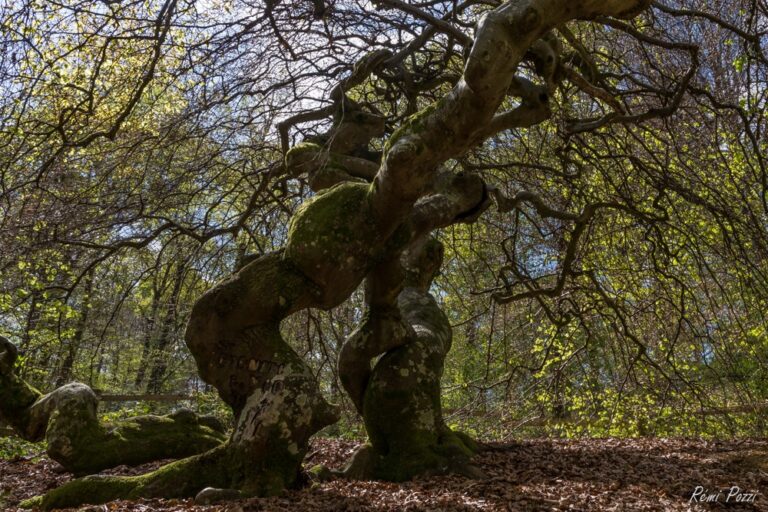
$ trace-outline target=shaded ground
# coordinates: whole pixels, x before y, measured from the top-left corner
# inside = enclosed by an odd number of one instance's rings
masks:
[[[542,440],[523,440],[509,445],[492,445],[492,449],[478,456],[474,462],[491,477],[483,482],[459,477],[437,477],[404,483],[330,481],[287,493],[277,498],[244,500],[223,506],[194,506],[190,500],[145,500],[129,502],[118,501],[103,506],[80,508],[86,512],[109,511],[226,511],[230,512],[265,511],[457,511],[466,510],[513,511],[576,510],[592,511],[651,510],[657,511],[710,510],[768,510],[768,440],[713,442],[697,440],[633,439]],[[0,510],[16,511],[14,505],[21,500],[43,492],[72,478],[70,474],[57,472],[55,463],[43,457],[39,460],[0,461]],[[356,442],[316,439],[307,455],[307,468],[319,462],[338,469],[354,450]],[[738,485],[743,492],[758,493],[753,503],[735,503],[735,496],[726,503],[727,489],[714,503],[688,504],[691,493],[700,485],[715,495],[719,489]],[[157,463],[133,468],[120,467],[105,474],[136,474],[156,467]]]

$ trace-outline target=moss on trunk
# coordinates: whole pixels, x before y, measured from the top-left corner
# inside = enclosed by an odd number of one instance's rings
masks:
[[[47,440],[47,454],[69,471],[79,474],[85,474],[120,465],[135,465],[159,459],[184,457],[207,451],[223,443],[226,438],[223,427],[188,410],[182,410],[167,416],[144,416],[131,418],[105,425],[99,422],[97,415],[98,399],[90,387],[79,383],[70,383],[44,395],[30,386],[15,373],[13,365],[16,359],[16,349],[7,339],[0,337],[0,417],[11,425],[20,437],[33,441]]]
[[[30,424],[29,409],[42,395],[39,391],[31,386],[17,375],[14,368],[18,354],[16,346],[4,337],[0,335],[0,417],[13,427],[16,432],[23,438],[34,441],[41,440],[45,432],[44,425]]]
[[[450,348],[451,332],[447,319],[430,296],[413,288],[406,288],[401,294],[399,301],[405,317],[415,329],[416,336],[404,345],[388,352],[376,364],[369,379],[364,398],[363,416],[370,443],[357,454],[347,472],[348,476],[374,478],[395,481],[404,481],[419,475],[430,475],[454,472],[472,476],[480,476],[479,472],[468,463],[479,447],[467,438],[451,431],[444,423],[440,398],[440,379],[442,375],[444,358]]]
[[[75,506],[85,503],[98,504],[117,499],[154,498],[179,498],[194,497],[210,487],[221,490],[218,494],[232,496],[266,496],[279,494],[282,490],[295,486],[300,480],[300,467],[306,451],[309,438],[314,432],[336,420],[336,412],[324,402],[311,375],[303,372],[293,373],[287,371],[275,376],[264,389],[255,391],[248,399],[232,436],[227,443],[205,453],[175,462],[148,474],[132,477],[88,477],[70,482],[42,496],[23,502],[23,507],[40,507],[46,510]],[[207,500],[211,494],[209,490],[201,499]]]
[[[86,414],[78,417],[71,414],[73,410],[69,409],[64,412],[57,411],[52,415],[46,437],[49,456],[77,475],[89,474],[118,465],[136,465],[155,460],[187,457],[208,451],[222,444],[227,439],[223,427],[204,420],[188,409],[166,416],[140,416],[108,424],[102,424]]]
[[[40,426],[30,424],[29,409],[41,395],[41,393],[14,374],[8,375],[0,372],[0,417],[9,424],[25,439],[36,441],[43,437],[45,430],[40,431]]]
[[[366,351],[356,346],[372,343],[385,351],[368,375],[347,389],[355,392],[363,383],[364,387],[361,410],[370,443],[358,451],[345,471],[347,477],[404,481],[419,475],[429,475],[456,472],[472,476],[481,476],[480,472],[468,463],[479,447],[466,436],[453,432],[446,426],[442,415],[440,385],[444,360],[451,346],[452,334],[449,321],[428,291],[432,281],[442,262],[442,244],[430,238],[410,257],[412,265],[405,280],[406,286],[397,296],[398,318],[409,327],[405,331],[391,328],[393,321],[364,324],[371,330],[365,337],[353,336],[345,344],[341,354],[348,358],[340,363],[340,369],[358,365],[364,368],[375,353],[374,349]],[[402,338],[395,344],[384,343],[381,339],[396,334]],[[396,273],[389,273],[394,280],[399,279]],[[376,314],[375,303],[370,314]]]
[[[78,506],[85,503],[99,504],[118,499],[133,499],[141,497],[150,498],[154,497],[177,498],[192,496],[210,484],[223,486],[227,481],[227,472],[231,462],[231,448],[226,444],[200,455],[181,460],[164,466],[153,472],[133,477],[91,476],[69,482],[45,494],[22,502],[20,506],[24,508],[38,507],[45,510]]]

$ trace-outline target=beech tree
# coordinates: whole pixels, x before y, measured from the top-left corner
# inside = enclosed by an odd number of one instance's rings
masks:
[[[7,421],[21,438],[31,441],[46,440],[48,456],[62,465],[67,470],[79,475],[89,474],[124,464],[134,465],[165,458],[177,458],[197,454],[216,447],[225,439],[225,427],[215,417],[200,417],[188,409],[182,409],[168,416],[141,416],[107,425],[101,424],[97,417],[98,398],[90,387],[80,383],[64,384],[45,396],[16,375],[14,365],[18,356],[17,348],[5,338],[0,338],[0,417]]]
[[[309,308],[332,310],[362,286],[366,312],[339,352],[339,379],[365,424],[369,440],[337,477],[406,480],[419,475],[454,473],[483,478],[470,459],[482,447],[469,436],[447,426],[442,414],[440,381],[452,338],[451,325],[432,293],[432,283],[443,266],[444,246],[435,235],[438,230],[476,222],[490,210],[533,219],[530,230],[553,231],[554,271],[535,276],[518,264],[515,232],[501,245],[506,258],[491,293],[498,304],[534,299],[557,329],[596,315],[632,346],[630,358],[653,367],[674,383],[626,321],[633,301],[620,299],[608,279],[593,269],[607,267],[588,242],[591,232],[613,232],[598,220],[609,217],[622,229],[643,231],[653,249],[629,265],[653,264],[655,272],[686,288],[665,265],[680,252],[670,248],[670,229],[680,235],[681,223],[669,222],[677,209],[696,204],[724,227],[722,235],[761,283],[767,247],[762,234],[759,196],[744,196],[742,206],[754,216],[736,214],[727,197],[705,194],[664,167],[665,142],[636,127],[661,127],[666,119],[696,100],[731,112],[744,129],[737,142],[748,146],[756,169],[764,169],[763,121],[756,113],[765,103],[765,90],[740,92],[745,105],[725,105],[706,83],[699,47],[671,19],[704,19],[743,42],[743,64],[765,77],[765,3],[743,2],[749,19],[741,25],[707,12],[637,0],[537,0],[404,3],[398,0],[366,2],[272,2],[248,8],[247,16],[197,14],[195,6],[170,0],[158,7],[154,21],[138,5],[101,7],[89,16],[117,20],[115,33],[97,23],[79,50],[104,37],[103,53],[119,51],[142,65],[134,81],[118,79],[125,62],[104,61],[106,80],[72,79],[71,105],[61,108],[45,94],[35,107],[46,116],[22,138],[10,138],[17,152],[30,154],[36,180],[68,165],[101,158],[80,154],[107,140],[129,145],[132,151],[156,137],[142,110],[151,115],[151,97],[181,117],[199,116],[195,124],[164,127],[159,139],[178,137],[181,153],[206,153],[190,139],[206,137],[206,147],[226,148],[185,169],[189,174],[207,166],[228,168],[223,156],[237,145],[240,159],[255,158],[246,118],[274,116],[268,144],[258,146],[263,178],[235,214],[193,207],[176,217],[146,212],[147,205],[118,204],[117,217],[152,219],[143,228],[114,238],[69,239],[105,257],[127,247],[146,246],[165,233],[177,233],[204,242],[226,234],[236,238],[262,204],[288,195],[295,181],[315,192],[292,215],[282,248],[239,258],[239,270],[203,294],[192,308],[184,339],[202,377],[234,411],[235,429],[227,441],[211,450],[137,477],[85,477],[26,503],[49,509],[120,498],[196,496],[202,503],[247,496],[272,495],[301,483],[301,465],[311,436],[338,419],[337,408],[326,400],[312,371],[281,334],[281,321]],[[529,151],[526,171],[542,178],[533,187],[522,189],[479,171],[499,166],[483,162],[483,151],[503,146],[503,135],[549,122],[565,145],[537,161]],[[223,188],[205,181],[187,197]],[[120,25],[136,9],[138,26]],[[605,48],[608,37],[618,37],[624,46]],[[106,95],[100,89],[112,80],[117,88]],[[544,134],[534,145],[547,146],[551,134]],[[179,88],[163,98],[162,86]],[[181,97],[186,109],[173,105]]]

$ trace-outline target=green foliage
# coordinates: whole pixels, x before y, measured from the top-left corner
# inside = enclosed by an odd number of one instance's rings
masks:
[[[44,443],[32,443],[24,440],[16,436],[0,436],[0,459],[11,460],[22,458],[34,458],[43,455],[45,451]]]
[[[453,324],[454,340],[443,378],[443,402],[450,425],[484,438],[518,435],[765,435],[764,404],[768,399],[768,285],[765,58],[737,33],[701,19],[667,18],[657,8],[654,17],[633,22],[634,30],[648,37],[698,43],[698,67],[675,112],[659,114],[673,99],[692,58],[684,52],[647,44],[607,24],[568,23],[578,45],[559,35],[564,63],[618,102],[629,115],[653,114],[641,122],[612,122],[582,133],[567,133],[573,121],[617,115],[616,107],[567,80],[550,93],[551,120],[529,129],[503,131],[445,167],[477,173],[509,198],[523,190],[539,195],[547,205],[575,215],[600,204],[578,243],[561,291],[500,303],[520,292],[554,288],[564,271],[566,249],[575,232],[573,222],[544,217],[524,201],[503,214],[494,206],[474,225],[459,224],[439,234],[448,249],[442,275],[433,291]],[[220,10],[182,2],[170,14],[155,0],[78,6],[24,1],[0,13],[3,51],[0,111],[0,234],[0,331],[22,348],[17,371],[43,392],[69,380],[80,380],[105,393],[194,393],[195,403],[101,404],[104,420],[167,411],[182,404],[231,422],[231,413],[196,375],[196,364],[183,343],[187,316],[197,296],[256,256],[284,246],[293,213],[311,197],[303,180],[286,180],[275,124],[320,102],[368,48],[358,44],[372,32],[398,34],[385,13],[375,21],[364,12],[343,11],[355,21],[326,19],[323,31],[306,32],[307,13],[285,3],[265,17],[257,5],[226,1]],[[388,116],[387,134],[371,148],[387,150],[404,124],[423,129],[423,119],[453,87],[466,62],[460,50],[448,50],[441,30],[405,58],[397,72],[375,74],[348,91],[348,98]],[[343,407],[343,420],[323,431],[331,436],[361,437],[362,424],[339,386],[336,363],[341,344],[360,321],[364,306],[360,289],[347,302],[328,312],[304,311],[285,320],[280,329],[317,375],[322,392]],[[362,237],[369,225],[344,227],[345,214],[361,203],[329,204],[302,234],[311,245],[319,224],[346,228],[328,236],[357,239],[361,255],[369,248]],[[331,119],[292,126],[289,139],[320,134]],[[258,24],[242,34],[241,15],[262,22],[276,15],[283,39],[273,38],[273,27]],[[738,1],[723,8],[744,31],[755,30]],[[348,255],[329,249],[307,265],[344,264]],[[490,6],[475,5],[459,17],[467,28]],[[519,68],[520,76],[539,81],[529,61]],[[501,109],[515,109],[521,100],[510,93]],[[298,142],[288,156],[300,158],[303,146]],[[444,17],[440,3],[423,7]]]

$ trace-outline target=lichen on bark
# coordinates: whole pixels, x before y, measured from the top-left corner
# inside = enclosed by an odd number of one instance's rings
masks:
[[[69,383],[45,395],[28,385],[15,371],[16,349],[10,341],[0,336],[0,418],[9,423],[20,437],[32,441],[45,440],[49,457],[58,462],[66,469],[76,474],[88,474],[119,465],[135,465],[159,459],[184,457],[203,452],[220,445],[225,439],[224,427],[209,418],[202,418],[189,410],[181,410],[166,416],[139,416],[107,424],[100,422],[97,415],[98,399],[89,386],[79,383]]]
[[[359,450],[344,472],[345,476],[355,478],[372,478],[399,481],[407,480],[419,475],[430,475],[454,472],[481,478],[481,472],[470,464],[470,459],[477,451],[478,445],[448,428],[443,420],[440,387],[444,361],[451,346],[452,333],[448,320],[429,292],[429,287],[442,262],[443,246],[433,238],[416,246],[419,254],[411,255],[409,268],[396,303],[402,321],[407,327],[401,340],[387,346],[371,372],[355,386],[364,385],[360,407],[370,442]],[[344,353],[340,363],[349,368],[354,360],[358,367],[368,363],[360,359],[364,352],[358,351],[355,358],[344,362]],[[385,337],[387,333],[377,333],[373,330],[379,326],[371,324],[367,340]],[[374,350],[364,354],[370,359]],[[355,342],[354,338],[346,343]]]
[[[453,174],[440,184],[444,162],[460,156],[487,137],[497,111],[515,78],[515,71],[531,45],[551,29],[568,20],[602,15],[629,16],[648,6],[650,0],[527,0],[503,3],[480,20],[462,77],[448,94],[412,118],[388,139],[383,156],[369,150],[368,142],[384,129],[383,118],[351,108],[344,92],[388,57],[386,51],[374,54],[331,94],[338,107],[331,132],[289,152],[284,166],[290,176],[306,175],[319,194],[302,206],[292,220],[285,248],[258,258],[202,296],[194,306],[185,337],[205,381],[213,385],[236,413],[238,426],[227,444],[136,478],[77,480],[37,501],[47,508],[124,497],[179,497],[200,494],[201,500],[219,497],[272,494],[296,484],[302,455],[312,434],[336,418],[334,408],[325,401],[305,364],[280,335],[279,322],[293,313],[311,307],[329,309],[343,302],[365,278],[370,312],[339,366],[349,368],[360,362],[360,373],[347,372],[345,384],[363,415],[371,443],[358,453],[346,474],[400,480],[419,474],[454,471],[477,476],[468,460],[477,447],[472,440],[447,428],[440,410],[439,380],[451,337],[448,323],[428,290],[435,271],[435,245],[427,235],[439,227],[476,218],[487,205],[487,191],[481,180]],[[406,250],[405,266],[414,273],[403,280],[397,269]],[[369,361],[383,353],[372,369]]]
[[[251,394],[245,404],[234,431],[228,442],[205,453],[177,461],[148,474],[132,477],[87,477],[70,482],[46,494],[23,503],[24,507],[40,507],[46,510],[74,506],[84,503],[98,504],[117,499],[153,498],[157,497],[174,498],[190,497],[201,494],[201,501],[210,499],[211,494],[241,497],[274,495],[299,483],[300,464],[306,452],[309,437],[322,427],[336,420],[336,411],[326,403],[319,394],[313,376],[307,372],[295,372],[287,369],[274,376],[264,388]],[[219,489],[218,493],[212,493],[210,489]]]

